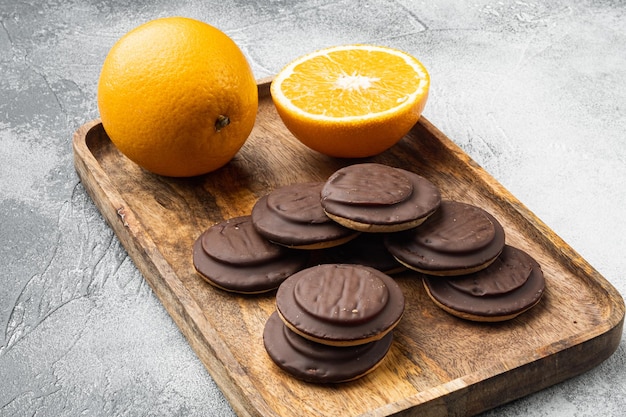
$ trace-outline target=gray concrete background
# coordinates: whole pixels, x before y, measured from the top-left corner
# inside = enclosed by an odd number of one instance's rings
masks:
[[[79,125],[97,116],[96,83],[105,54],[119,37],[142,22],[161,16],[180,15],[198,18],[221,28],[243,48],[258,78],[274,74],[291,59],[320,47],[353,42],[377,43],[402,49],[420,58],[432,73],[432,89],[425,115],[598,269],[622,294],[626,294],[626,225],[626,3],[622,1],[501,1],[317,0],[305,2],[270,0],[171,1],[91,0],[0,0],[0,379],[0,416],[229,416],[232,410],[88,197],[72,166],[71,134]],[[484,414],[488,416],[621,416],[626,402],[626,353],[623,342],[612,357],[588,373]]]

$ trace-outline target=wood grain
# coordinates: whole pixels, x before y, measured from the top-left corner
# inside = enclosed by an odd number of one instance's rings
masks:
[[[471,416],[592,369],[612,354],[621,340],[625,306],[622,297],[600,274],[448,138],[423,117],[400,143],[377,157],[354,161],[325,157],[301,145],[282,125],[269,96],[269,80],[259,82],[260,104],[257,123],[248,141],[231,163],[214,173],[190,179],[166,178],[147,173],[123,157],[112,144],[97,119],[79,127],[73,138],[75,167],[87,191],[161,301],[238,414],[244,416],[412,415],[429,416]],[[472,323],[457,319],[435,307],[426,295],[417,274],[407,273],[396,277],[407,299],[406,312],[396,331],[393,346],[382,364],[370,375],[350,383],[334,386],[319,386],[300,382],[283,373],[269,360],[262,343],[262,331],[266,320],[275,308],[273,295],[239,297],[210,287],[195,274],[191,261],[191,244],[207,227],[226,218],[249,213],[256,199],[279,186],[302,181],[322,180],[349,163],[372,161],[404,168],[425,176],[439,186],[444,197],[482,206],[500,220],[507,232],[507,242],[528,252],[541,264],[548,284],[545,296],[537,307],[510,322],[495,324]]]

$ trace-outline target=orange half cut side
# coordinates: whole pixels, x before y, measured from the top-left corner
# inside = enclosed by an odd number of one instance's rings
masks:
[[[425,67],[415,58],[401,51],[384,47],[368,45],[346,45],[319,50],[295,60],[281,71],[272,82],[271,93],[279,115],[287,127],[298,139],[311,148],[328,155],[342,157],[362,157],[375,155],[389,148],[404,136],[418,120],[426,102],[430,85],[430,77]]]

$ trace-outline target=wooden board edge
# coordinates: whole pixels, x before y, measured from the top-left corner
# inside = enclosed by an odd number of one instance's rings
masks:
[[[259,99],[264,98],[268,96],[270,96],[270,91],[271,83],[275,77],[271,76],[261,78],[257,80],[257,85],[259,97]]]
[[[510,369],[483,380],[479,390],[474,383],[468,386],[467,392],[462,396],[464,400],[455,402],[452,396],[449,407],[454,411],[451,415],[462,415],[461,410],[468,410],[465,415],[469,417],[519,399],[582,374],[596,367],[610,357],[617,349],[621,342],[623,329],[624,317],[607,331],[580,343],[557,343],[537,353],[540,358],[525,365]]]
[[[243,417],[271,416],[275,413],[257,392],[230,350],[221,340],[206,319],[202,310],[188,290],[179,280],[152,240],[145,232],[140,222],[111,184],[86,143],[86,138],[89,131],[102,123],[98,118],[81,125],[74,133],[72,142],[75,169],[88,194],[118,238],[139,270],[189,343],[196,354],[214,379],[237,414]]]
[[[614,327],[598,336],[580,343],[563,348],[561,344],[549,347],[554,353],[538,352],[540,358],[520,366],[509,367],[510,364],[501,364],[494,368],[483,369],[479,372],[455,380],[395,403],[391,403],[365,414],[359,417],[380,417],[393,415],[395,417],[444,417],[448,416],[471,417],[522,398],[587,372],[608,359],[618,349],[622,338],[624,318]]]

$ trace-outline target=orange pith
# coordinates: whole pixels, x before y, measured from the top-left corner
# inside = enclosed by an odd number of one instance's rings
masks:
[[[98,106],[103,125],[111,140],[123,154],[147,170],[161,175],[182,177],[202,174],[216,170],[231,160],[245,142],[254,124],[258,103],[256,81],[244,55],[232,39],[217,29],[203,22],[183,17],[172,17],[153,20],[134,29],[121,38],[111,49],[103,65],[98,86]]]
[[[386,150],[402,138],[419,119],[427,99],[430,82],[428,73],[422,64],[410,55],[393,49],[368,45],[347,45],[318,51],[295,60],[281,71],[272,83],[271,91],[278,113],[289,130],[302,142],[311,148],[328,155],[342,157],[360,157],[371,156]]]

